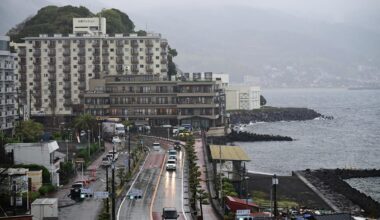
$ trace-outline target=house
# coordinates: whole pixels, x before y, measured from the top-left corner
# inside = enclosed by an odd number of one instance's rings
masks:
[[[64,154],[57,152],[59,146],[56,141],[49,141],[51,142],[28,143],[10,143],[5,145],[5,149],[7,153],[11,155],[14,164],[36,164],[41,165],[47,168],[51,175],[51,183],[54,185],[59,186],[59,175],[58,171],[60,170],[60,162],[63,162]]]

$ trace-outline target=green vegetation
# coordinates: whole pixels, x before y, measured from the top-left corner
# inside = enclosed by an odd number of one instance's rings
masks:
[[[86,144],[86,147],[79,150],[78,154],[77,155],[78,158],[83,158],[85,161],[85,165],[89,164],[91,159],[88,153],[88,148]],[[100,149],[100,147],[98,143],[93,143],[95,144],[90,144],[90,155],[94,155],[93,154],[98,152]]]
[[[60,183],[63,185],[67,184],[72,176],[74,175],[74,168],[72,163],[70,162],[64,162],[60,164],[60,174],[59,172],[60,178]]]
[[[73,127],[79,132],[82,130],[86,130],[84,131],[90,130],[94,127],[96,127],[96,118],[93,116],[89,114],[83,114],[76,117],[73,122]]]
[[[48,184],[41,186],[38,191],[40,195],[45,196],[49,193],[53,192],[57,189],[53,186],[54,185]]]
[[[168,52],[168,74],[169,80],[171,76],[173,76],[177,75],[177,72],[176,65],[173,60],[174,57],[178,55],[177,51],[175,50],[177,49],[173,49],[169,47]]]
[[[134,32],[135,25],[134,24],[129,18],[127,14],[124,13],[117,9],[111,8],[113,9],[107,9],[103,10],[97,14],[95,15],[97,16],[101,16],[106,18],[106,31],[108,34],[121,33],[130,33]]]
[[[270,196],[268,193],[261,191],[251,191],[252,195],[254,203],[255,203],[261,207],[270,207]],[[278,199],[278,207],[281,208],[286,208],[299,207],[299,204],[293,200],[289,198],[283,196],[279,196]]]
[[[16,136],[20,137],[21,138],[23,142],[38,142],[43,134],[44,127],[43,126],[41,123],[35,122],[32,120],[29,120],[25,121],[21,121],[20,125],[17,127],[16,128]]]
[[[265,98],[263,97],[265,96],[260,95],[260,106],[262,106],[266,105],[267,102]]]
[[[186,156],[188,160],[189,174],[189,187],[190,201],[190,205],[195,211],[196,205],[196,201],[199,195],[203,196],[203,193],[198,190],[200,186],[200,179],[201,173],[199,165],[197,165],[197,160],[198,160],[194,147],[194,140],[191,136],[187,141],[185,146]]]
[[[75,17],[92,17],[97,16],[100,14],[108,20],[106,21],[108,34],[123,33],[129,33],[134,32],[134,25],[133,23],[126,14],[116,9],[106,9],[99,13],[95,14],[85,7],[65,6],[61,7],[53,6],[47,6],[40,9],[35,16],[29,18],[15,27],[11,29],[8,34],[14,42],[22,42],[22,38],[26,37],[37,36],[40,34],[54,34],[58,33],[63,34],[67,34],[72,33],[72,19]]]

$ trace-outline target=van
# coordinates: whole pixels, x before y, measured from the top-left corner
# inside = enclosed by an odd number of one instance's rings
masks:
[[[176,170],[176,160],[172,159],[168,159],[168,160],[166,164],[166,170]]]
[[[179,216],[177,211],[176,208],[172,207],[164,207],[163,210],[162,215],[162,219],[167,220],[173,220],[178,219]]]
[[[155,143],[154,142],[152,146],[155,151],[159,151],[161,148],[160,143],[156,142]]]

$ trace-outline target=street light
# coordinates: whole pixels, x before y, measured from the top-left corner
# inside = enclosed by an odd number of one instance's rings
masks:
[[[101,144],[101,140],[100,142],[101,135],[100,126],[101,128],[101,123],[98,123],[98,141],[99,145],[98,146],[100,150]]]
[[[276,190],[276,186],[277,186],[279,182],[277,177],[275,173],[272,178],[273,195],[274,204],[274,208],[273,213],[276,220],[278,215],[277,206]]]
[[[128,138],[128,170],[129,174],[131,172],[130,167],[130,158],[131,160],[130,153],[130,147],[131,149],[130,144],[130,131],[129,126],[127,126]]]

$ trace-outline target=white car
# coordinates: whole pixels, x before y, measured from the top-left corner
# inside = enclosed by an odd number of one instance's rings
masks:
[[[157,151],[159,151],[161,148],[160,143],[156,142],[154,144],[153,142],[153,146],[152,144],[154,150]]]
[[[110,158],[112,161],[113,156],[114,157],[114,161],[116,161],[118,158],[119,154],[117,152],[113,153],[113,151],[109,151],[107,155],[106,156]]]
[[[172,159],[168,159],[168,160],[166,164],[166,170],[176,170],[176,160]]]
[[[112,159],[111,159],[107,156],[105,157],[103,157],[102,160],[101,165],[104,166],[110,166],[112,161]]]
[[[112,143],[116,144],[120,144],[121,142],[120,138],[118,136],[114,136],[112,139]]]

